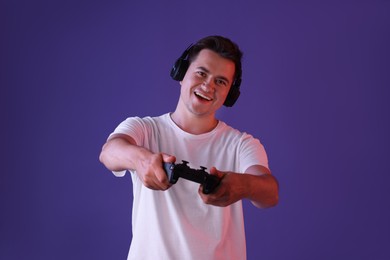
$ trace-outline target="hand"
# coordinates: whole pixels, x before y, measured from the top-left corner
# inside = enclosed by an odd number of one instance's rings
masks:
[[[156,154],[149,152],[143,159],[138,161],[135,169],[137,174],[139,178],[146,187],[155,190],[166,190],[172,186],[169,182],[167,175],[163,167],[163,162],[175,163],[176,157],[166,154],[162,153]]]
[[[218,171],[214,166],[210,170],[210,174],[217,176],[221,181],[218,187],[214,191],[213,193],[209,194],[203,194],[201,185],[198,192],[200,196],[204,203],[216,206],[224,207],[232,204],[244,198],[246,190],[244,180],[242,175],[237,173],[227,172]]]

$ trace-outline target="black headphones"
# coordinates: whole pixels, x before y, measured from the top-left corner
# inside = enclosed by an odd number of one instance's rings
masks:
[[[189,64],[188,55],[194,45],[191,44],[176,61],[171,70],[170,74],[171,78],[177,81],[179,81],[183,80],[189,66]],[[232,107],[235,103],[240,95],[241,75],[242,74],[241,70],[239,71],[238,71],[225,101],[224,105],[228,107]]]

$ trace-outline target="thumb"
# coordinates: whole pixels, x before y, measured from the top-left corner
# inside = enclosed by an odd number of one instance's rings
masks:
[[[175,156],[163,153],[161,153],[163,163],[164,162],[174,163],[176,161],[176,157]]]
[[[212,167],[210,170],[210,174],[213,175],[214,175],[220,179],[222,179],[224,177],[225,173],[216,169],[216,167]]]

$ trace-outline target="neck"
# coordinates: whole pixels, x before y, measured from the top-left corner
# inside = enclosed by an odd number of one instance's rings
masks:
[[[213,116],[206,116],[208,117],[203,116],[189,115],[184,115],[177,111],[176,111],[171,114],[172,121],[173,120],[177,126],[178,126],[184,131],[188,133],[197,135],[206,133],[212,131],[218,124],[218,120]]]

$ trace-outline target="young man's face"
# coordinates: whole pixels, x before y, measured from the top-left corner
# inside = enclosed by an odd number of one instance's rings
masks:
[[[207,116],[214,115],[216,111],[223,105],[232,84],[235,71],[235,66],[234,62],[222,57],[215,52],[208,49],[202,49],[199,53],[195,60],[190,65],[186,73],[184,78],[181,82],[182,86],[180,100],[189,111],[198,116]]]

